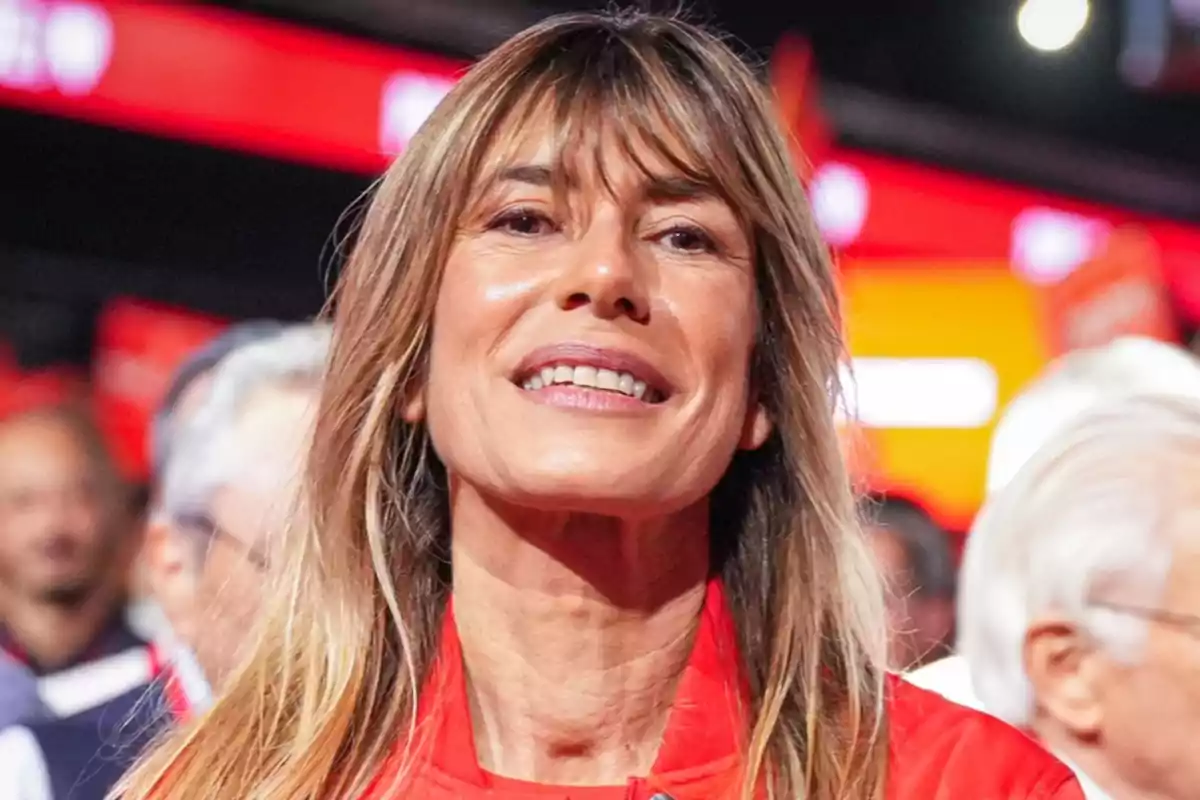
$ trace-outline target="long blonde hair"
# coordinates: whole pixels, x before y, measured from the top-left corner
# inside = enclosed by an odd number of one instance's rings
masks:
[[[724,579],[739,633],[753,700],[746,797],[764,785],[772,798],[831,800],[880,796],[885,768],[882,594],[857,531],[853,502],[832,419],[841,343],[833,268],[821,244],[768,94],[732,50],[711,34],[674,18],[625,14],[559,16],[538,24],[499,47],[463,77],[380,182],[334,296],[335,339],[308,470],[305,527],[297,531],[252,651],[208,714],[171,736],[146,757],[121,790],[123,797],[187,800],[200,796],[257,800],[348,799],[360,795],[397,742],[411,742],[418,691],[430,667],[449,590],[447,555],[450,532],[443,471],[424,427],[403,421],[402,402],[423,379],[440,275],[488,154],[512,141],[534,114],[552,113],[566,148],[603,122],[631,143],[647,143],[685,176],[713,187],[741,215],[755,242],[761,321],[752,375],[776,427],[765,447],[738,455],[713,493],[713,564]]]

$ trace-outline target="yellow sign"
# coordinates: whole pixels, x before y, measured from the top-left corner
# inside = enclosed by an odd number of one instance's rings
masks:
[[[854,364],[844,382],[852,419],[857,419],[872,449],[869,474],[858,476],[873,489],[906,496],[927,506],[947,528],[966,529],[983,498],[990,437],[999,411],[1047,363],[1048,354],[1036,291],[1013,274],[1007,262],[859,261],[843,266],[843,292],[848,341]]]

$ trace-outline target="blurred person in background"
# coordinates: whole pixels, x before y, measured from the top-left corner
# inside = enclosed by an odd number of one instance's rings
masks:
[[[38,692],[37,678],[29,668],[4,652],[0,652],[0,731],[16,722],[38,719],[46,713]]]
[[[632,13],[555,17],[519,34],[474,66],[448,94],[379,184],[336,292],[336,335],[303,492],[309,519],[290,542],[255,645],[207,714],[154,750],[121,788],[124,800],[218,798],[581,798],[627,800],[946,798],[1077,800],[1079,788],[1068,770],[1011,727],[905,684],[887,673],[881,586],[857,523],[832,411],[842,344],[833,265],[822,247],[769,95],[722,39],[677,19]]]
[[[1195,758],[1200,732],[1200,422],[1200,399],[1144,394],[1103,401],[1060,428],[986,504],[974,526],[964,559],[959,646],[980,701],[989,712],[1028,731],[1075,769],[1089,798],[1116,800],[1195,800],[1200,782],[1200,761]]]
[[[152,520],[145,544],[147,579],[178,641],[168,654],[169,668],[157,683],[130,693],[104,715],[29,724],[0,733],[0,797],[11,800],[102,800],[143,748],[164,725],[203,710],[209,682],[217,682],[231,667],[241,642],[252,628],[272,538],[287,528],[308,434],[328,350],[329,330],[320,326],[273,327],[257,323],[235,328],[190,359],[181,369],[153,425],[154,461],[162,475],[156,486]],[[195,649],[200,670],[190,656]]]
[[[125,617],[125,577],[139,538],[133,529],[125,487],[116,472],[98,431],[84,413],[62,406],[25,411],[0,421],[0,589],[3,593],[0,650],[37,677],[40,698],[50,715],[65,716],[97,706],[144,680],[152,667],[145,642],[128,627]],[[109,668],[107,680],[98,680],[84,665],[120,655],[127,668],[118,674]]]
[[[1055,360],[1006,407],[994,430],[988,462],[986,491],[989,497],[1004,488],[1020,468],[1050,438],[1079,415],[1102,403],[1125,396],[1151,393],[1200,398],[1200,360],[1179,346],[1141,337],[1122,337],[1104,346],[1073,351]],[[907,680],[964,705],[978,709],[983,707],[972,682],[967,663],[960,655],[951,655],[906,674]],[[968,590],[960,576],[957,624],[960,630],[965,623],[960,599]],[[966,540],[965,553],[978,546],[980,538],[974,528]]]
[[[272,560],[273,538],[293,525],[294,498],[329,349],[330,329],[321,323],[289,326],[277,334],[241,347],[224,359],[212,375],[210,387],[180,431],[168,461],[156,504],[155,522],[147,533],[146,554],[150,584],[176,635],[194,652],[207,680],[217,686],[234,665],[242,642],[254,626],[266,569]]]
[[[943,655],[950,644],[954,625],[954,600],[957,568],[947,535],[925,511],[915,504],[902,499],[886,497],[879,501],[869,503],[863,508],[868,540],[885,580],[889,621],[889,660],[893,669],[905,670]]]
[[[147,533],[152,536],[165,524],[161,512],[160,491],[178,431],[193,415],[207,393],[213,371],[220,361],[233,351],[248,345],[277,335],[288,327],[285,323],[272,320],[255,320],[235,324],[192,354],[178,367],[151,422],[149,434],[149,454],[153,478],[145,517]],[[150,584],[145,555],[151,549],[144,546],[135,565],[137,583],[140,589],[128,615],[138,631],[173,645],[175,637]]]

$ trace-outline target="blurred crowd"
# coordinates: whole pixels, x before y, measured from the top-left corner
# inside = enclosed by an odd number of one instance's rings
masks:
[[[129,487],[123,485],[91,421],[81,410],[65,406],[33,409],[0,420],[0,725],[0,798],[102,798],[162,726],[205,709],[213,686],[234,666],[240,645],[250,636],[275,541],[287,529],[308,426],[327,353],[330,332],[324,326],[252,323],[236,326],[189,358],[178,372],[152,425],[154,480],[146,509],[136,509]]]
[[[987,501],[967,537],[960,571],[957,544],[918,504],[901,497],[873,497],[862,500],[863,526],[888,587],[891,666],[912,681],[1023,728],[1076,770],[1092,798],[1190,798],[1200,781],[1190,743],[1200,728],[1200,579],[1195,521],[1200,502],[1192,470],[1200,466],[1200,363],[1185,350],[1148,339],[1127,338],[1061,357],[1010,404],[994,430]],[[154,480],[144,509],[120,478],[85,411],[65,405],[31,409],[0,419],[0,726],[0,798],[102,798],[147,743],[167,725],[203,711],[255,629],[255,616],[273,560],[299,507],[296,489],[331,335],[325,325],[258,322],[234,326],[181,365],[152,425],[151,448]]]
[[[0,410],[0,800],[105,800],[153,742],[190,721],[216,718],[222,709],[243,707],[227,698],[230,680],[254,683],[262,698],[304,696],[291,704],[262,703],[262,709],[285,709],[274,716],[276,721],[311,700],[306,693],[324,694],[323,703],[367,706],[404,683],[381,680],[402,669],[385,663],[405,659],[406,678],[413,686],[427,678],[406,649],[410,640],[432,652],[435,633],[410,635],[402,623],[393,625],[404,644],[393,643],[387,636],[371,640],[380,646],[380,653],[358,653],[356,648],[332,644],[316,657],[293,642],[307,636],[300,624],[285,629],[282,621],[272,636],[261,626],[264,605],[279,586],[279,597],[290,598],[287,623],[297,618],[291,611],[318,580],[313,577],[338,558],[330,558],[327,542],[340,538],[344,530],[371,528],[358,520],[341,528],[324,524],[330,516],[317,507],[311,517],[323,523],[311,527],[328,534],[325,540],[288,538],[306,518],[305,493],[301,490],[334,335],[329,322],[287,323],[263,319],[232,325],[193,351],[176,368],[166,391],[159,397],[145,443],[151,470],[148,485],[132,485],[110,444],[98,426],[93,407],[72,399]],[[1053,344],[1058,357],[992,416],[993,405],[959,428],[981,428],[992,424],[985,499],[966,532],[942,528],[943,520],[918,497],[895,492],[864,495],[857,501],[861,535],[871,552],[884,586],[884,605],[887,613],[887,668],[909,683],[1009,723],[969,714],[1011,736],[1025,749],[1015,757],[1042,757],[1060,771],[1059,787],[1068,784],[1071,793],[1054,796],[1076,798],[1071,772],[1077,777],[1087,800],[1193,800],[1200,796],[1200,762],[1193,758],[1192,735],[1200,735],[1200,360],[1196,354],[1165,339],[1176,337],[1174,324],[1139,328],[1146,336],[1109,335],[1108,328],[1084,313],[1053,312],[1064,318],[1049,326],[1070,333]],[[407,243],[420,241],[430,253],[422,255],[431,265],[435,260],[431,243],[455,235],[454,229],[436,233],[448,220],[437,212],[440,203],[464,205],[466,190],[448,177],[446,154],[474,152],[434,146],[438,129],[429,138],[409,140],[411,131],[405,131],[403,148],[425,159],[424,166],[396,173],[383,182],[384,187],[406,186],[405,191],[416,193],[421,186],[434,187],[428,209],[417,209],[426,198],[385,192],[376,218],[369,216],[352,236],[368,237],[363,263],[378,261],[411,283],[434,286],[440,279],[409,268]],[[680,75],[702,75],[687,47],[700,48],[697,36],[670,38],[663,67],[646,66],[644,55],[633,58],[633,44],[649,48],[650,35],[629,36],[628,52],[598,49],[594,69],[586,65],[587,28],[573,29],[579,22],[560,23],[571,46],[537,44],[552,55],[545,58],[529,56],[531,65],[561,61],[582,74],[589,69],[600,77],[574,82],[548,76],[529,82],[529,99],[576,86],[581,129],[590,125],[590,106],[608,108],[587,98],[591,90],[596,98],[615,93],[599,90],[608,72],[618,74],[618,68],[643,77],[616,94],[633,108],[646,104],[641,97],[673,97],[658,85],[674,82],[689,85],[678,97],[691,97],[695,86],[717,98],[711,83],[673,75],[673,59],[687,67]],[[1052,251],[1049,257],[1028,258],[1030,274],[1066,259],[1058,250],[1096,250],[1078,261],[1096,267],[1091,274],[1105,274],[1111,264],[1145,258],[1142,246],[1151,240],[1142,229],[1116,226],[1111,241],[1101,246],[1090,243],[1106,225],[1082,223],[1071,214],[1046,214],[1022,205],[1020,211],[1007,212],[1003,224],[980,224],[980,229],[1004,231],[996,237],[1007,243],[1012,222],[1013,240],[1044,237],[1018,237],[1016,231],[1029,220],[1047,222],[1047,247],[1016,248]],[[390,357],[373,358],[371,354],[391,352],[382,346],[376,351],[363,350],[361,336],[346,333],[345,320],[352,320],[368,300],[341,306],[339,327],[349,362],[357,359],[380,366],[382,373],[364,370],[358,382],[375,396],[366,399],[350,393],[343,404],[326,400],[324,419],[336,418],[344,427],[376,434],[376,442],[395,434],[390,415],[375,413],[379,409],[401,407],[400,398],[421,368],[397,366]],[[685,263],[688,258],[714,256],[739,269],[726,273],[745,286],[745,274],[756,270],[761,243],[747,235],[743,221],[753,218],[739,211],[735,219],[733,202],[721,210],[718,222],[738,234],[709,236],[704,225],[673,224],[646,236],[663,258]],[[839,655],[833,646],[830,659],[812,659],[813,668],[802,679],[768,648],[769,637],[755,627],[737,631],[744,636],[735,655],[747,655],[745,643],[760,643],[755,655],[784,664],[777,669],[782,677],[777,699],[767,692],[763,706],[772,706],[779,727],[802,728],[801,719],[812,739],[795,738],[804,743],[821,742],[816,726],[838,718],[819,704],[801,709],[808,717],[780,712],[791,693],[800,696],[793,685],[811,681],[814,686],[810,697],[824,697],[829,671],[821,671],[840,658],[842,665],[852,661]],[[668,394],[615,364],[576,364],[574,360],[525,365],[509,376],[518,389],[542,390],[544,380],[553,389],[555,371],[565,369],[569,380],[580,387],[619,390],[624,400],[664,403]],[[578,301],[616,309],[612,316],[646,317],[632,298],[636,293],[620,284],[606,252],[590,253],[591,241],[576,243],[589,270],[581,279],[589,282],[552,287],[564,309],[574,308]],[[623,168],[638,178],[656,178],[646,184],[624,181],[637,188],[636,203],[643,204],[662,195],[682,203],[728,199],[691,179],[688,169],[680,172],[687,180],[659,180],[637,155],[646,143],[629,139],[621,156],[630,162],[606,176],[602,159],[595,162],[608,193],[602,202],[616,206],[622,192],[612,191]],[[473,295],[517,294],[499,281],[485,285],[484,273],[504,265],[514,284],[525,280],[530,253],[507,244],[501,251],[504,261],[489,262],[492,254],[474,259],[478,270],[455,282],[462,293],[432,304],[424,313],[438,319],[472,316]],[[834,178],[814,185],[818,217],[850,218],[842,228],[853,230],[844,245],[859,235],[867,213],[868,183],[857,170],[829,172]],[[373,660],[380,679],[353,698],[325,673],[316,669],[301,690],[280,689],[262,675],[283,676],[303,662],[336,661],[346,652],[360,654],[360,662],[345,669],[346,674]],[[380,443],[377,447],[353,443],[354,458],[326,459],[339,465],[356,459],[363,472],[378,473],[361,480],[378,488],[379,505],[362,513],[368,519],[397,497],[404,500],[415,479],[409,483],[380,468],[380,464],[408,463]],[[461,140],[479,143],[493,127],[483,113],[472,109],[505,105],[491,96],[516,79],[496,76],[462,90],[489,99],[463,102],[460,111],[438,111],[437,120],[458,120],[453,129]],[[540,230],[566,230],[538,210],[538,204],[500,208],[499,203],[490,216],[476,210],[479,229],[527,239]],[[1110,295],[1097,292],[1093,303],[1059,301],[1069,292],[1092,292],[1091,283],[1062,281],[1040,299],[1058,299],[1046,307],[1111,311],[1110,305],[1154,305],[1145,299],[1145,284],[1112,283]],[[746,291],[742,327],[746,343],[737,358],[747,359],[753,345],[756,356],[768,348],[751,336],[756,328],[770,328],[770,315],[760,311],[783,302],[796,287],[780,277],[774,300]],[[416,87],[390,77],[384,101],[407,121],[417,117],[412,107],[436,104],[450,84],[419,82]],[[535,162],[510,164],[499,172],[504,181],[547,192],[557,188],[558,173]],[[403,598],[420,597],[416,581],[403,582],[413,572],[394,567],[384,556],[388,532],[377,524],[378,538],[367,539],[376,570],[395,581]],[[363,722],[358,728],[346,723],[342,732],[328,737],[333,755],[322,769],[341,772],[344,755],[360,746],[361,735],[377,717],[346,715]],[[370,299],[371,314],[363,313],[363,332],[372,320],[384,320],[382,331],[395,315],[380,300],[385,282],[377,274],[352,285],[350,296]],[[799,404],[784,399],[769,407],[762,403],[751,409],[759,419],[729,428],[746,437],[742,427],[752,428],[753,447],[738,450],[761,448],[770,428],[767,416],[782,408],[782,417]],[[810,113],[811,89],[807,85],[810,54],[805,51],[792,94],[796,95],[791,123]],[[800,425],[786,456],[799,461],[833,466],[832,455],[826,461],[810,460],[819,445],[821,436],[801,435],[806,429]],[[696,304],[694,321],[697,331],[724,310],[716,303],[725,299],[709,287],[696,295],[714,305]],[[246,656],[256,644],[283,641],[278,651],[291,651],[277,662],[264,658],[265,667],[254,670]],[[724,113],[716,100],[708,117],[726,122],[759,108],[738,96]],[[791,580],[795,572],[762,578],[763,586],[750,582],[740,595],[751,598],[769,585],[813,586],[803,580]],[[111,30],[78,12],[68,34],[111,37]],[[730,65],[733,54],[714,56],[712,73],[734,86],[749,87],[748,81],[736,82],[738,72]],[[825,501],[807,485],[786,491],[812,500],[810,505],[796,504],[796,519],[806,519]],[[813,641],[823,649],[829,641],[815,642],[825,630],[821,614],[835,615],[830,604],[811,606]],[[737,376],[736,388],[741,404],[747,394],[745,384],[755,384],[755,363],[727,371]],[[513,126],[520,129],[534,126],[530,121],[545,110],[512,92],[513,106],[530,119]],[[729,151],[751,162],[750,151],[769,150],[777,145],[746,133],[742,148]],[[879,681],[892,694],[880,700],[879,707],[887,707],[899,687],[926,700],[938,700],[894,678]],[[321,738],[325,731],[296,711],[296,740]],[[613,224],[603,213],[596,237],[623,242],[625,223]],[[308,553],[309,573],[278,569],[279,562],[290,553]],[[830,559],[831,569],[811,571],[824,579],[854,583],[859,574],[847,577],[852,570],[835,568],[841,560]],[[682,123],[662,122],[673,137],[709,110],[705,98]],[[791,603],[788,595],[775,606],[762,606],[759,617],[781,616],[807,604]],[[836,278],[831,273],[824,288],[808,299],[824,316]],[[763,162],[752,167],[768,178],[773,169],[791,171],[782,158],[754,156]],[[123,369],[121,364],[96,370],[118,374],[122,381],[140,384],[138,369]],[[311,797],[317,791],[276,792],[279,780],[253,796]],[[401,332],[412,339],[410,355],[425,346],[424,337],[430,336],[414,322],[412,331]],[[780,652],[804,652],[798,635],[778,636]],[[778,551],[749,550],[755,569],[777,563],[770,554]],[[442,570],[450,556],[429,546],[422,557]],[[216,736],[217,749],[240,754],[222,734],[242,727],[225,724]],[[820,763],[820,746],[805,754],[804,771],[830,768]],[[776,207],[791,208],[803,197],[798,183],[794,194],[780,193]],[[845,499],[845,485],[840,468],[822,472]],[[374,613],[377,604],[362,616],[381,629],[398,620]],[[405,214],[421,212],[426,229],[401,224],[408,216],[391,215],[400,208]],[[823,380],[795,380],[826,402]],[[782,260],[809,267],[809,251],[798,248]],[[779,235],[779,240],[816,245],[813,233]],[[726,343],[698,352],[724,364]],[[464,326],[456,335],[462,339],[482,341],[479,327]],[[936,466],[945,476],[956,476],[963,465],[949,460]],[[372,424],[358,423],[348,409],[371,409]],[[470,440],[478,432],[460,427],[457,417],[445,427]],[[697,436],[689,454],[717,451]],[[641,797],[673,800],[659,787],[647,788]],[[751,770],[745,780],[748,795],[759,785],[760,774]],[[568,250],[546,251],[546,265],[561,262]],[[1023,291],[1017,304],[1033,317],[1032,297]],[[895,213],[906,233],[911,219],[920,219],[920,213]],[[663,549],[669,562],[678,558],[678,538]],[[167,766],[150,782],[151,791],[138,797],[155,796]],[[263,736],[259,752],[245,753],[247,762],[272,749]],[[788,335],[820,340],[813,330],[797,328]],[[1034,787],[1027,796],[1018,786],[1011,797],[1049,797]],[[961,743],[954,735],[938,734],[950,751]],[[853,727],[853,734],[839,737],[837,732],[823,738],[853,741],[863,728]],[[994,371],[982,381],[1009,391]],[[768,751],[760,740],[747,747],[739,740],[739,758],[745,749]],[[772,527],[763,527],[763,542],[781,538]],[[431,609],[436,601],[441,615],[447,598],[428,594]],[[953,404],[954,393],[935,390],[910,405],[920,405],[926,396],[946,395]],[[827,526],[840,535],[846,526],[841,516]],[[948,207],[963,203],[960,195],[945,191]],[[34,12],[16,9],[7,15],[18,22]],[[208,761],[196,759],[203,782],[208,780]],[[460,159],[455,168],[482,163],[482,157]],[[1155,297],[1162,293],[1164,319],[1169,310],[1162,287],[1153,283]],[[774,228],[799,230],[785,215]],[[701,515],[688,518],[705,520],[713,505],[696,505]],[[900,191],[896,196],[906,203],[922,192]],[[1029,740],[1032,739],[1069,768],[1070,774]],[[912,366],[916,359],[889,359],[889,365]],[[991,800],[994,797],[966,798],[942,796],[930,800]],[[322,605],[327,595],[306,594],[314,606]],[[705,331],[703,336],[716,342],[728,333]],[[400,704],[389,721],[407,716],[407,708]],[[691,284],[677,290],[679,299],[689,300]],[[496,435],[500,450],[511,446],[512,439]],[[635,448],[608,448],[624,459]],[[419,398],[441,412],[451,405]],[[462,575],[464,562],[455,555],[455,577]],[[716,127],[720,135],[735,138],[733,128]],[[523,627],[533,614],[512,614]],[[172,797],[188,797],[194,780]],[[1005,280],[1010,279],[1006,261],[997,255]],[[627,31],[635,23],[622,21],[612,30]],[[853,680],[838,700],[854,696]],[[545,30],[528,41],[551,41]],[[382,759],[382,747],[361,747]],[[1013,347],[1012,340],[995,337],[1000,347]],[[811,552],[819,550],[810,536],[803,540]],[[823,426],[828,420],[823,404],[817,414]],[[552,637],[530,637],[536,648]],[[829,342],[837,338],[834,322],[829,322]],[[867,574],[852,588],[870,587]],[[994,301],[991,285],[984,289],[989,306]],[[906,289],[902,301],[925,290]],[[611,30],[596,42],[616,41]],[[847,674],[872,675],[871,670],[846,670]],[[810,529],[796,524],[797,540]],[[517,76],[535,75],[533,67],[517,72]],[[444,630],[454,632],[454,617],[448,619]],[[681,702],[679,705],[702,708],[703,702]],[[843,432],[849,442],[853,431],[849,422]],[[944,457],[920,454],[929,463]],[[466,361],[461,352],[444,359]],[[865,665],[874,668],[871,656],[862,656]],[[412,731],[418,728],[416,711],[413,708]],[[255,24],[252,38],[265,36]],[[309,760],[296,758],[301,768],[308,768]],[[788,760],[761,761],[774,767]],[[353,603],[328,602],[330,609]],[[398,605],[389,587],[386,600]],[[733,494],[703,496],[728,500]],[[556,448],[563,438],[547,437]],[[396,279],[401,293],[410,285]],[[824,358],[832,369],[836,354]],[[796,756],[803,748],[779,752]],[[674,692],[675,678],[663,683]],[[700,43],[716,52],[718,43]],[[645,29],[660,37],[659,26]],[[883,750],[883,738],[870,739]],[[534,698],[553,706],[553,698]],[[937,218],[927,224],[945,228]],[[790,317],[782,310],[778,318],[786,322]],[[964,503],[973,512],[974,497]],[[327,82],[340,93],[341,83]],[[742,484],[735,483],[732,492],[742,491]],[[913,423],[909,429],[920,429],[924,423]],[[940,310],[941,300],[928,307]],[[427,621],[444,617],[426,614]],[[669,147],[652,158],[669,154]],[[241,741],[254,740],[254,731]],[[1008,726],[1028,734],[1021,737]],[[799,775],[798,755],[793,769]],[[821,792],[805,791],[806,798]],[[480,114],[470,125],[470,114]],[[1040,365],[1041,343],[1036,348]],[[336,601],[345,595],[329,594]],[[556,514],[561,506],[548,506]],[[760,673],[752,679],[764,683]],[[904,239],[905,246],[920,249]]]

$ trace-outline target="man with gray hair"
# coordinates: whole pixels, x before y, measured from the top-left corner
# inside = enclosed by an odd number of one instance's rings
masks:
[[[146,552],[150,584],[176,634],[192,648],[208,680],[218,684],[234,663],[243,638],[252,627],[265,572],[272,558],[273,539],[287,528],[308,442],[307,432],[316,405],[329,348],[331,330],[325,325],[296,325],[266,340],[245,346],[228,356],[214,372],[205,398],[181,429],[166,467],[147,537]]]
[[[151,421],[148,446],[153,479],[149,504],[151,512],[161,512],[160,496],[168,465],[181,430],[192,417],[207,395],[215,369],[226,356],[242,348],[278,335],[287,328],[285,323],[272,320],[254,320],[235,324],[189,355],[177,369]],[[182,659],[186,664],[176,664],[177,671],[193,672],[193,662],[186,650],[178,647],[168,621],[163,616],[160,606],[150,592],[132,603],[128,614],[135,628],[154,641],[166,641],[176,661]],[[139,583],[143,585],[147,582],[144,558],[138,563]],[[198,693],[192,701],[202,701],[206,692],[202,686],[197,686]],[[162,525],[163,519],[151,516],[149,526]]]
[[[986,490],[989,497],[1001,490],[1018,470],[1050,437],[1080,414],[1105,401],[1131,395],[1154,393],[1200,397],[1200,362],[1184,349],[1149,338],[1122,337],[1107,345],[1073,351],[1054,361],[1006,407],[993,432],[986,477]],[[972,685],[967,664],[960,655],[949,656],[905,674],[907,680],[958,703],[985,711]],[[979,538],[973,531],[967,538],[966,551],[970,551]],[[960,582],[959,596],[970,590]],[[959,626],[963,625],[961,606],[958,611]]]
[[[957,655],[910,674],[909,680],[1027,728],[1077,769],[1089,798],[1191,798],[1200,780],[1178,756],[1178,747],[1200,731],[1200,706],[1187,700],[1195,684],[1185,650],[1188,599],[1171,595],[1171,581],[1191,568],[1186,548],[1158,547],[1193,510],[1192,498],[1178,489],[1193,480],[1198,463],[1186,464],[1200,392],[1200,363],[1180,348],[1144,339],[1121,339],[1105,347],[1074,352],[1058,361],[1009,407],[996,430],[989,470],[989,497],[968,538],[960,582]],[[1143,602],[1121,611],[1103,606],[1126,601],[1133,590]],[[1175,643],[1175,652],[1120,645]],[[1127,638],[1097,636],[1096,620],[1112,622],[1098,633],[1125,632]],[[1173,714],[1154,719],[1162,701]],[[1128,692],[1139,686],[1146,695],[1135,697]]]
[[[969,667],[973,686],[987,711],[1029,731],[1076,770],[1089,797],[1135,800],[1191,800],[1200,786],[1200,763],[1194,756],[1200,732],[1200,490],[1200,400],[1151,395],[1122,397],[1087,410],[1051,438],[987,504],[976,523],[964,564],[959,648]]]
[[[197,385],[194,380],[175,400],[181,412],[156,424],[156,433],[169,430],[169,446],[155,451],[162,474],[155,496],[145,546],[147,580],[175,635],[193,652],[207,682],[217,686],[234,664],[240,646],[253,625],[267,568],[279,534],[287,528],[329,348],[329,327],[297,324],[249,341],[226,355]],[[61,721],[0,734],[0,796],[8,800],[102,799],[150,736],[165,720],[160,703],[134,702],[133,717]],[[179,718],[193,712],[194,693],[183,692],[188,677],[177,662],[161,689],[172,717]]]

